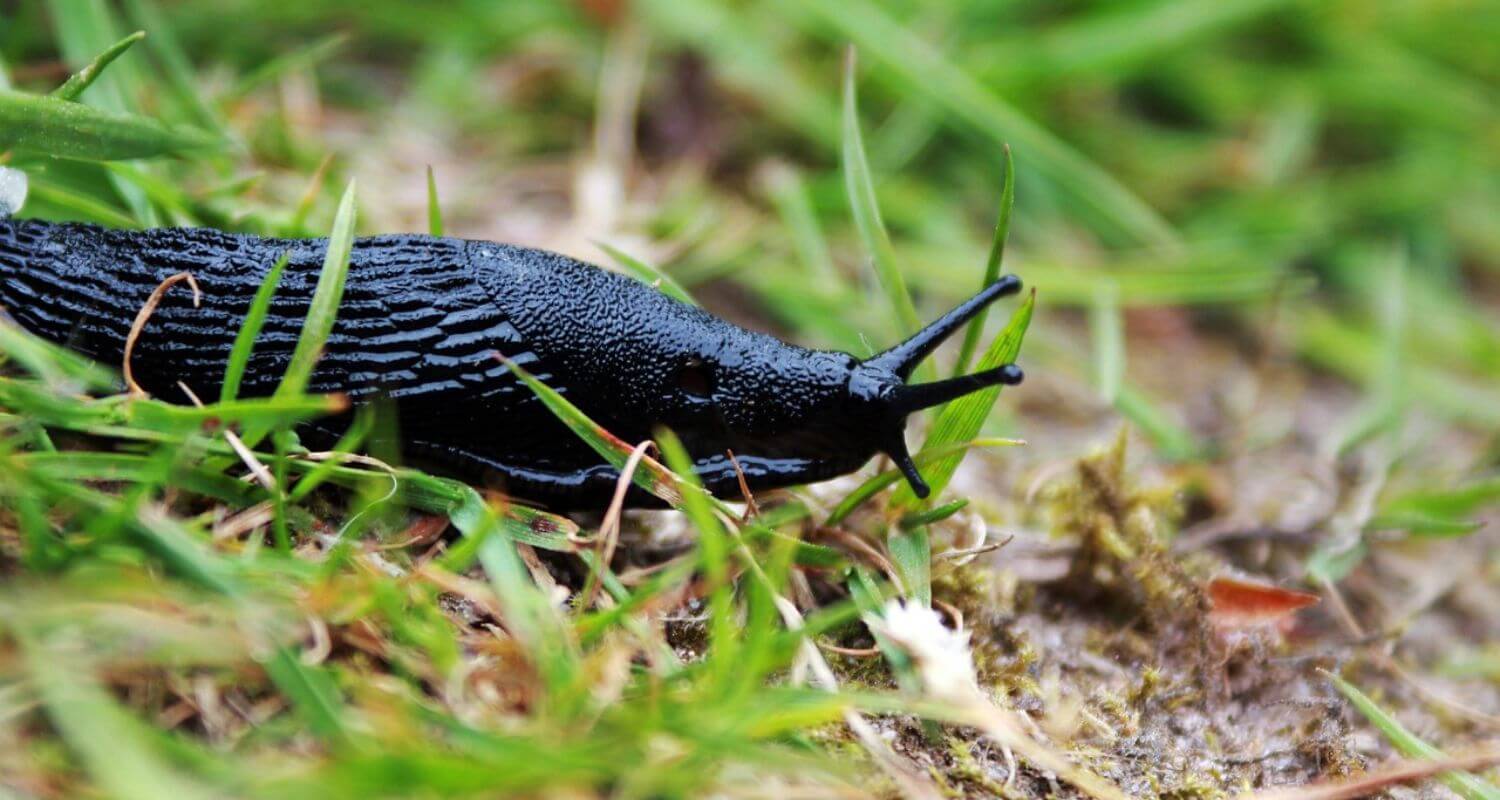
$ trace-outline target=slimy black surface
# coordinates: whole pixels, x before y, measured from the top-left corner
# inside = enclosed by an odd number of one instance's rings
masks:
[[[534,374],[620,438],[634,444],[667,427],[681,436],[707,489],[725,497],[740,495],[731,450],[753,490],[820,481],[854,470],[880,451],[890,452],[919,491],[925,488],[900,439],[907,413],[989,385],[1020,382],[1014,366],[923,386],[903,386],[915,364],[988,302],[1019,290],[1019,281],[1008,275],[903,344],[865,362],[842,352],[805,349],[729,323],[634,280],[554,253],[496,243],[414,235],[388,235],[357,239],[337,320],[311,381],[311,392],[344,392],[356,405],[383,401],[398,414],[399,449],[412,464],[498,487],[515,498],[558,509],[601,508],[612,493],[619,474],[561,423],[497,357],[499,353]],[[28,331],[118,367],[135,314],[163,279],[187,270],[204,292],[198,308],[185,286],[166,293],[132,351],[133,375],[148,392],[170,402],[188,402],[179,381],[201,397],[218,397],[231,347],[260,285],[283,253],[290,257],[241,385],[242,396],[269,396],[285,371],[309,307],[327,247],[325,239],[274,239],[194,228],[123,231],[88,225],[0,219],[0,305]],[[309,429],[313,435],[332,435],[342,422],[334,419]],[[638,491],[629,502],[649,506],[652,498]]]

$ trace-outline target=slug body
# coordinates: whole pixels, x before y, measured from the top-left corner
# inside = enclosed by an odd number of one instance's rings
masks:
[[[502,354],[552,387],[617,436],[634,445],[664,426],[680,435],[706,488],[728,498],[740,494],[735,460],[752,490],[819,481],[853,470],[881,451],[891,454],[920,495],[927,490],[902,441],[906,414],[990,385],[1020,382],[1014,365],[932,384],[904,385],[916,364],[985,305],[1020,288],[1013,276],[1004,277],[901,345],[865,361],[843,352],[808,350],[738,327],[632,279],[548,252],[488,242],[414,235],[388,235],[357,239],[334,329],[311,379],[310,392],[346,394],[355,405],[387,400],[397,411],[401,453],[416,465],[496,484],[511,496],[559,509],[603,507],[613,492],[619,473],[565,427],[496,355]],[[174,273],[190,271],[203,291],[198,308],[185,285],[166,292],[131,352],[133,373],[147,392],[172,402],[188,401],[178,382],[204,398],[217,398],[232,345],[260,285],[280,256],[290,257],[243,379],[242,396],[269,396],[285,371],[310,303],[328,244],[324,239],[273,239],[194,228],[121,231],[88,225],[0,219],[0,306],[30,332],[118,367],[133,320],[156,286]],[[628,502],[649,505],[651,497],[635,491]],[[313,429],[324,436],[337,433],[337,422]]]

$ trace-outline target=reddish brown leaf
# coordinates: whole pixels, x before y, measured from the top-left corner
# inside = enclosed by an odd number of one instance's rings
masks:
[[[1221,576],[1213,579],[1208,583],[1207,591],[1211,606],[1210,619],[1219,628],[1239,628],[1277,625],[1298,610],[1318,603],[1321,597],[1312,593],[1229,577]]]

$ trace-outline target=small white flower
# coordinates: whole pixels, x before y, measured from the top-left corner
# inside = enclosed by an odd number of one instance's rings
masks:
[[[969,645],[971,632],[946,628],[935,610],[918,603],[908,603],[893,598],[884,606],[881,618],[866,617],[867,626],[906,653],[914,663],[927,693],[935,698],[950,700],[970,700],[978,689]]]

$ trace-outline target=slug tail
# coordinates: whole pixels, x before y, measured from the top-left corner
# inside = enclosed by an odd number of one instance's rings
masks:
[[[910,377],[916,366],[936,349],[947,338],[960,329],[986,307],[1000,298],[1018,293],[1023,285],[1016,275],[1007,274],[989,285],[968,300],[957,306],[901,343],[871,358],[867,363],[873,366],[887,369],[898,375],[904,380]]]

